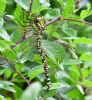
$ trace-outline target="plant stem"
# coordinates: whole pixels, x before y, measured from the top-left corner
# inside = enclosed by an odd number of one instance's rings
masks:
[[[44,28],[53,23],[61,19],[61,16],[60,16],[58,17],[57,17],[53,19],[52,20],[45,23]]]
[[[12,66],[15,70],[23,79],[24,81],[25,79],[25,81],[29,86],[30,84],[30,83],[19,70],[16,69],[15,66],[10,60],[6,59]]]
[[[65,20],[77,22],[84,23],[90,25],[92,25],[92,23],[84,21],[85,20],[80,20],[68,18],[64,18],[60,16],[58,17],[57,17],[53,19],[52,20],[47,22],[44,24],[44,28],[45,28],[49,25],[59,20],[63,20],[61,21]]]

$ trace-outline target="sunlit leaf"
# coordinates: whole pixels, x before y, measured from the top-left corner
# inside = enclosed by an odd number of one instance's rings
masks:
[[[64,48],[54,42],[49,41],[45,40],[43,40],[42,43],[43,47],[45,51],[48,56],[49,57],[54,60],[58,60],[60,62],[63,60],[66,54]]]
[[[91,57],[92,54],[90,53],[83,53],[80,57],[81,60],[86,61],[92,61],[92,55]]]
[[[11,41],[8,41],[0,39],[0,51],[4,51],[6,49],[10,49],[10,45],[13,44]]]
[[[26,10],[30,9],[29,8],[30,0],[15,0],[17,4],[18,4],[23,8]]]
[[[29,75],[28,75],[30,79],[31,80],[36,77],[43,72],[44,72],[43,66],[37,66],[33,68],[29,71]]]
[[[40,0],[33,0],[32,11],[34,13],[39,13],[41,11],[46,9],[46,7],[42,5],[41,4],[39,1]]]
[[[0,32],[1,34],[2,30],[1,28],[3,27],[3,18],[0,18]]]
[[[51,88],[50,86],[50,90],[58,89],[64,87],[68,87],[68,85],[64,83],[52,83]]]
[[[4,30],[0,30],[0,37],[6,40],[10,41],[10,37],[8,33]]]
[[[88,38],[84,37],[80,37],[82,38],[75,39],[74,42],[75,46],[77,44],[92,44],[92,40]]]
[[[0,0],[0,16],[1,18],[5,10],[6,6],[6,0]]]
[[[91,5],[89,4],[87,4],[87,9],[86,10],[82,10],[80,14],[80,17],[83,19],[92,14],[92,11],[90,11],[91,7]]]
[[[63,65],[75,65],[83,63],[79,60],[75,59],[64,59],[63,61]]]
[[[7,100],[3,97],[5,96],[0,95],[0,100]]]
[[[68,36],[72,37],[77,35],[77,31],[74,29],[70,27],[69,27],[67,23],[64,23],[62,27],[63,32]]]
[[[75,4],[74,0],[66,0],[66,1],[63,12],[63,16],[66,17],[70,17],[70,15],[74,13],[75,9],[73,8],[75,8]]]
[[[8,59],[12,60],[16,60],[16,55],[14,51],[10,50],[6,50],[2,52],[3,56]]]
[[[41,87],[40,83],[37,82],[32,84],[28,87],[27,88],[23,93],[20,99],[18,100],[30,100],[31,97],[31,100],[33,100],[37,99],[40,91]]]
[[[16,92],[14,88],[10,86],[15,85],[13,83],[6,81],[0,80],[0,88],[3,89],[13,92]]]
[[[86,80],[83,81],[79,83],[87,87],[92,87],[92,81]]]
[[[52,9],[50,9],[45,16],[46,16],[47,19],[52,19],[58,16],[60,16],[60,9],[56,8]]]

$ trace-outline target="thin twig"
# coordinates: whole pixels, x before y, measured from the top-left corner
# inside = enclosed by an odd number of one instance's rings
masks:
[[[53,19],[52,20],[47,22],[44,24],[44,28],[45,28],[49,25],[59,20],[63,20],[61,21],[65,20],[77,22],[84,23],[90,25],[92,25],[92,23],[84,21],[85,20],[80,20],[68,18],[64,18],[60,16],[58,17],[57,17]]]
[[[61,16],[60,16],[58,17],[57,17],[53,19],[52,20],[45,23],[44,28],[53,23],[61,19]]]
[[[17,42],[16,43],[16,44],[20,44],[21,42],[25,41],[34,35],[32,34],[34,33],[31,34],[24,39],[22,39]]]
[[[1,55],[0,56],[0,57],[7,61],[11,66],[12,64],[12,66],[17,73],[23,78],[28,85],[30,85],[30,83],[19,70],[17,70],[14,64],[15,63],[12,63],[9,59],[5,58]]]
[[[10,60],[6,59],[12,66],[15,70],[23,79],[24,81],[25,79],[25,81],[29,86],[30,84],[30,83],[19,70],[16,69],[15,66]]]
[[[80,20],[68,18],[63,18],[63,20],[66,20],[78,22],[90,25],[92,25],[92,23],[84,21],[85,20]]]
[[[29,11],[29,15],[32,11],[32,8],[33,0],[30,0],[30,4]]]

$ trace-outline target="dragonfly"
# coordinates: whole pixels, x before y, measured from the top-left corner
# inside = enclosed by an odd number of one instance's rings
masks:
[[[16,44],[18,44],[31,37],[32,36],[36,37],[35,38],[35,41],[37,45],[38,51],[39,49],[40,57],[41,57],[44,68],[45,77],[46,77],[47,90],[49,90],[49,89],[51,85],[51,81],[49,76],[48,65],[46,59],[46,55],[42,44],[42,40],[45,32],[44,31],[44,27],[43,29],[42,24],[46,23],[45,22],[44,18],[41,17],[37,14],[33,14],[31,10],[33,9],[31,9],[32,7],[32,1],[30,5],[29,11],[25,11],[24,9],[19,6],[19,7],[17,8],[21,10],[22,14],[18,16],[17,14],[16,16],[16,12],[14,16],[16,17],[14,18],[15,22],[20,26],[18,27],[21,27],[23,31],[23,35],[20,41],[16,42]]]

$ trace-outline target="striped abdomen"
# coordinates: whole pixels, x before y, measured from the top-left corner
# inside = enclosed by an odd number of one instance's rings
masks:
[[[49,89],[51,85],[51,81],[49,76],[48,67],[46,60],[46,58],[43,47],[40,45],[40,51],[42,60],[44,67],[44,68],[46,79],[47,84],[48,88],[46,89]]]
[[[43,65],[44,65],[44,70],[46,78],[47,88],[48,86],[47,90],[50,88],[51,84],[51,83],[48,70],[48,66],[46,60],[46,56],[44,50],[44,49],[41,42],[42,38],[43,33],[42,35],[43,32],[39,22],[37,22],[35,23],[38,29],[36,33],[37,46],[40,52],[41,57]]]

